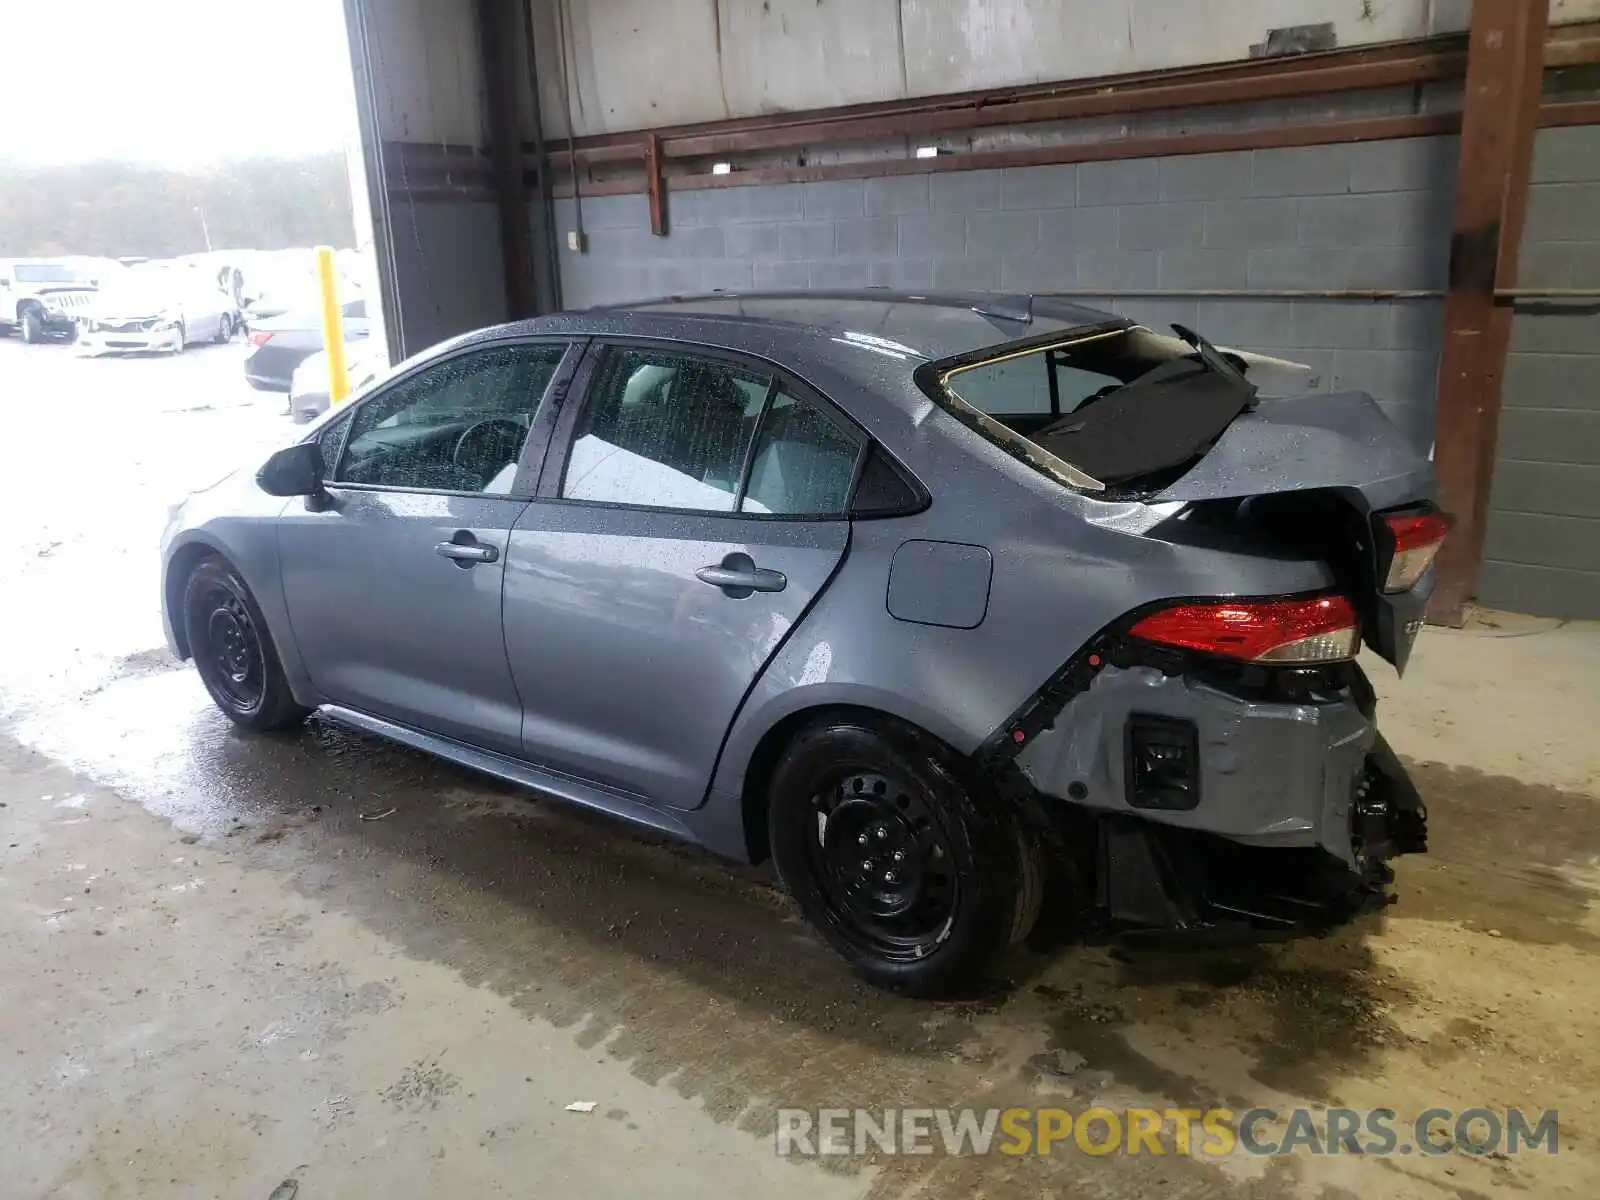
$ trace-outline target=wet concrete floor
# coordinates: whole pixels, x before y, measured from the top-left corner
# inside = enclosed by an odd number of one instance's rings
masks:
[[[1399,864],[1399,906],[1325,941],[1204,953],[1018,950],[990,991],[958,1004],[899,1000],[858,984],[792,918],[766,872],[731,866],[317,721],[295,734],[256,738],[235,732],[160,645],[153,545],[167,504],[285,433],[280,399],[244,389],[237,346],[164,361],[82,362],[61,348],[0,343],[0,516],[9,552],[0,566],[0,1056],[0,1158],[14,1196],[262,1196],[290,1181],[298,1195],[730,1195],[1473,1196],[1515,1190],[1541,1195],[1591,1195],[1600,1122],[1599,871],[1593,750],[1561,746],[1531,762],[1513,754],[1507,724],[1593,722],[1595,701],[1575,678],[1600,654],[1600,631],[1529,626],[1522,640],[1429,632],[1408,681],[1381,686],[1392,709],[1415,687],[1424,700],[1389,726],[1433,810],[1434,854]],[[1426,1107],[1560,1109],[1560,1154],[1410,1156],[1087,1155],[1069,1146],[1048,1156],[867,1156],[819,1165],[778,1161],[771,1141],[777,1108],[978,1106],[1293,1108],[1296,1104],[1394,1108],[1402,1127]],[[1496,704],[1458,704],[1452,675],[1480,661],[1507,679]]]

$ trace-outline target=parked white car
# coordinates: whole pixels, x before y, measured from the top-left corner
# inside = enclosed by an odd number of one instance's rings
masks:
[[[228,343],[242,324],[235,299],[219,288],[213,273],[188,267],[152,265],[135,267],[100,292],[80,322],[78,344],[81,354],[96,354],[141,351],[164,351],[180,354],[186,346],[200,342]]]
[[[26,343],[37,343],[54,334],[73,335],[76,320],[91,305],[96,287],[66,260],[0,260],[0,335],[17,329]]]
[[[329,408],[330,384],[328,356],[324,349],[305,358],[294,370],[291,379],[289,413],[294,424],[302,424],[312,422]],[[381,347],[370,340],[345,342],[345,359],[351,394],[361,391],[386,369]]]

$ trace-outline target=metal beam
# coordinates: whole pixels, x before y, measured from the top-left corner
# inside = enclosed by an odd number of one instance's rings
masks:
[[[484,74],[489,158],[499,216],[508,318],[518,319],[537,315],[539,309],[528,198],[523,169],[518,97],[522,70],[515,51],[523,36],[521,14],[515,0],[474,0]]]
[[[644,154],[651,234],[658,237],[664,237],[668,234],[666,189],[663,174],[661,139],[657,134],[651,134],[646,138]]]
[[[1430,620],[1459,626],[1464,604],[1474,596],[1483,544],[1511,316],[1510,307],[1496,308],[1495,289],[1514,287],[1525,214],[1534,135],[1538,124],[1548,6],[1526,0],[1475,0],[1471,23],[1445,325],[1438,381],[1435,460],[1441,504],[1458,522],[1441,552]]]

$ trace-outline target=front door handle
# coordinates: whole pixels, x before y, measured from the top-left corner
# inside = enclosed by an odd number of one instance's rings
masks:
[[[468,534],[457,534],[457,539],[436,544],[435,550],[438,555],[455,561],[458,566],[465,567],[480,563],[492,563],[498,560],[499,554],[497,547],[479,543]]]
[[[736,552],[726,556],[720,564],[710,565],[698,569],[695,573],[699,580],[721,589],[731,598],[745,598],[756,592],[779,592],[787,587],[787,578],[782,572],[758,567],[748,555]]]

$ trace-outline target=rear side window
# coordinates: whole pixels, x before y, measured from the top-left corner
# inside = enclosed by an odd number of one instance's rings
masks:
[[[843,514],[848,504],[860,442],[816,406],[780,388],[764,420],[741,511],[787,515],[825,516]]]
[[[679,351],[612,347],[604,352],[574,434],[560,494],[569,499],[701,512],[804,517],[844,516],[863,439],[823,404],[801,396],[759,369]]]
[[[575,434],[560,494],[565,498],[712,512],[734,512],[744,461],[769,390],[769,378],[714,359],[655,350],[611,349],[606,352],[590,389],[588,402]]]

